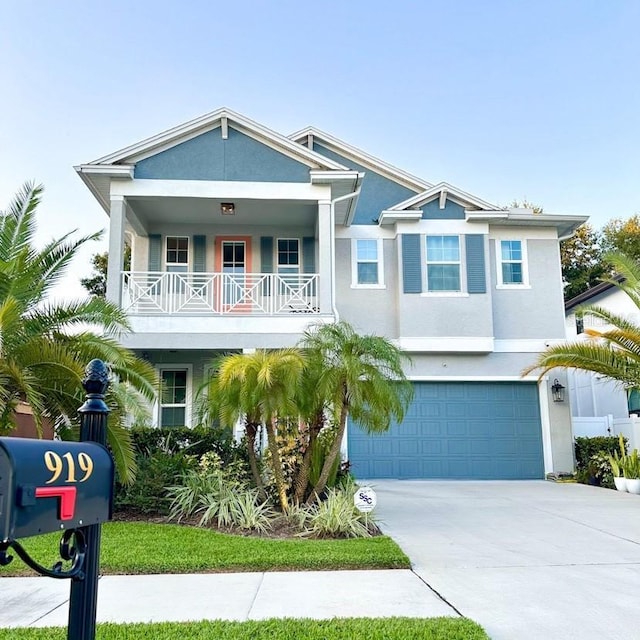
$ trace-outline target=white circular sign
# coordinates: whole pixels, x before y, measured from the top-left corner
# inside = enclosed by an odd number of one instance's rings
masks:
[[[354,505],[360,512],[367,513],[372,511],[375,507],[377,503],[377,497],[375,491],[370,487],[366,486],[358,489],[354,495]]]

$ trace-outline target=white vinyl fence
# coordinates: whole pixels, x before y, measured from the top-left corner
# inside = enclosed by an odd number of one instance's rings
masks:
[[[640,451],[640,418],[635,416],[631,416],[627,418],[614,419],[612,415],[607,416],[584,418],[572,417],[573,431],[574,437],[612,436],[616,436],[621,433],[628,439],[630,451],[637,447]]]

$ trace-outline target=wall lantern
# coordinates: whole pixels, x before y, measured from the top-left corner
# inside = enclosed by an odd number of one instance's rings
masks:
[[[559,382],[557,378],[555,378],[553,383],[551,387],[553,399],[554,402],[564,402],[565,396],[565,387]]]
[[[235,204],[231,202],[224,202],[220,204],[220,210],[222,215],[235,215]]]

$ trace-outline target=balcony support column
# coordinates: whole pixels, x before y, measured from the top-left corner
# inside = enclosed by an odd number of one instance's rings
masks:
[[[333,240],[332,233],[333,227],[331,205],[329,200],[322,200],[318,202],[318,225],[317,229],[318,245],[318,262],[319,284],[318,295],[319,309],[321,314],[332,314],[333,262],[334,258],[333,253]]]
[[[110,207],[109,246],[109,256],[107,274],[107,282],[106,299],[120,306],[122,303],[122,271],[124,259],[125,235],[126,213],[126,204],[124,196],[111,196]]]

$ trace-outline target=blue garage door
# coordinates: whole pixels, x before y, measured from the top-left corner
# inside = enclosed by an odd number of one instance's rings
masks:
[[[367,434],[354,425],[350,425],[348,435],[349,459],[353,473],[359,478],[531,479],[544,477],[541,424],[537,384],[533,383],[415,383],[415,394],[413,402],[401,424],[394,424],[386,434]]]

